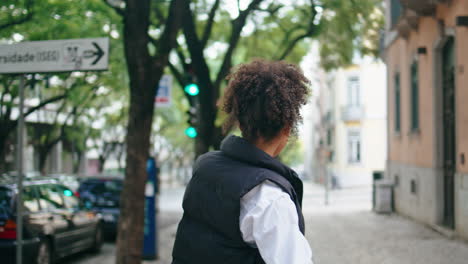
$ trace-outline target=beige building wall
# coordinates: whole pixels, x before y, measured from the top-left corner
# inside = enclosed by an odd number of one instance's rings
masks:
[[[340,187],[371,186],[373,172],[384,172],[387,149],[386,139],[387,137],[386,124],[386,94],[385,89],[386,77],[385,73],[386,69],[385,65],[379,61],[374,61],[368,58],[363,58],[354,65],[343,69],[340,69],[333,73],[333,81],[330,86],[332,99],[333,117],[333,148],[334,158],[329,164],[329,170],[337,180]],[[343,115],[349,107],[349,102],[348,79],[351,77],[359,77],[359,95],[360,107],[362,111],[358,118],[347,120]],[[349,162],[350,149],[349,144],[349,131],[359,131],[360,137],[360,162]]]
[[[450,36],[454,37],[455,43],[455,77],[456,159],[455,194],[455,226],[453,233],[468,240],[468,107],[465,103],[468,99],[468,26],[456,25],[456,17],[461,16],[468,16],[468,0],[453,0],[437,5],[434,15],[419,17],[416,22],[417,26],[411,30],[406,39],[397,34],[395,29],[387,28],[387,44],[385,48],[385,60],[387,64],[388,80],[387,92],[388,96],[388,150],[387,177],[395,179],[395,207],[398,212],[425,223],[436,227],[440,227],[443,217],[444,203],[442,151],[442,138],[443,132],[441,107],[441,46],[445,39]],[[419,75],[419,131],[410,131],[410,111],[411,107],[410,86],[410,66],[414,60],[418,61]],[[398,134],[395,130],[395,73],[400,73],[401,101],[401,129]],[[427,54],[417,54],[418,47],[426,47]],[[415,188],[411,188],[414,183]]]

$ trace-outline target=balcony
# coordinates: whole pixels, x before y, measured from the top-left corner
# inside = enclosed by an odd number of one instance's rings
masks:
[[[408,38],[409,34],[410,34],[411,30],[416,30],[418,25],[419,16],[416,12],[412,10],[407,8],[403,8],[403,12],[402,15],[396,25],[396,28],[398,32],[398,34],[404,38]]]
[[[350,105],[348,106],[343,106],[341,110],[341,119],[346,122],[353,121],[359,121],[363,119],[364,117],[364,107],[362,106]]]
[[[415,12],[420,16],[429,16],[434,14],[436,6],[439,3],[443,3],[447,1],[448,0],[400,0],[401,4],[405,7]]]

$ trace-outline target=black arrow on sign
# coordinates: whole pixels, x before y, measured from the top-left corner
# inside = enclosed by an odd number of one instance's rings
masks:
[[[96,56],[96,58],[91,64],[91,65],[95,65],[103,56],[104,55],[104,51],[101,48],[96,42],[92,42],[93,46],[97,49],[95,50],[88,50],[84,51],[83,56],[85,58],[91,58]]]

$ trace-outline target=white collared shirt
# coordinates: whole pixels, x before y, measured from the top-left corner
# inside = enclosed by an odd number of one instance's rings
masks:
[[[258,248],[261,255],[266,264],[312,264],[312,253],[308,242],[304,236],[300,231],[298,224],[298,217],[295,205],[287,193],[274,183],[267,180],[254,188],[241,198],[240,224],[240,228],[244,241],[253,247]]]

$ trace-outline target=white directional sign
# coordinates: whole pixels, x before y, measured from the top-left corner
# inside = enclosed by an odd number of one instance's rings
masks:
[[[0,73],[28,73],[51,72],[80,71],[106,70],[108,68],[109,42],[109,38],[90,38],[88,39],[78,39],[56,40],[42,41],[24,42],[8,45],[0,45]]]

